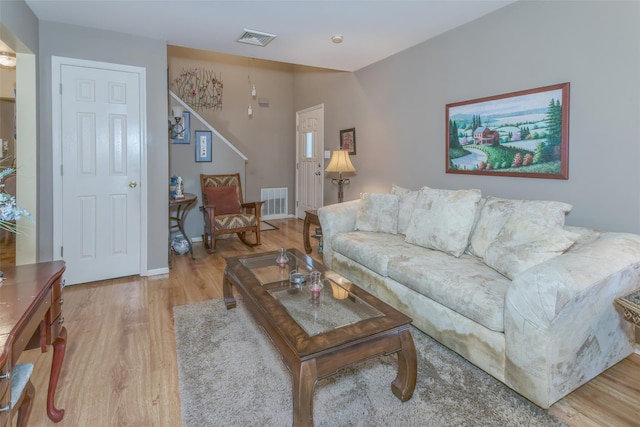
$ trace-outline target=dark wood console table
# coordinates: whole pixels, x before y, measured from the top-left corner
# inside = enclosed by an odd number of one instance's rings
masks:
[[[53,357],[47,397],[47,415],[53,422],[59,422],[64,417],[64,410],[56,408],[54,403],[57,384],[64,357],[66,344],[66,329],[62,326],[64,319],[62,315],[62,289],[64,285],[61,278],[65,268],[64,261],[56,261],[13,267],[3,268],[4,280],[0,287],[0,370],[3,374],[0,378],[0,408],[6,407],[11,400],[10,385],[11,371],[24,349],[40,348],[42,352],[46,352],[49,345],[53,346]],[[1,412],[0,417],[0,426],[12,425],[7,412]]]
[[[197,202],[197,195],[190,193],[185,193],[184,198],[180,199],[171,198],[169,205],[170,209],[175,207],[176,211],[174,215],[169,215],[169,257],[171,254],[171,231],[176,228],[181,232],[184,237],[189,243],[189,252],[193,261],[195,258],[193,254],[193,243],[184,230],[184,222],[186,215],[191,207]]]

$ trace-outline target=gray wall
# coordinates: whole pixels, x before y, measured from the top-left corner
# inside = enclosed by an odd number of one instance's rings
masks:
[[[356,109],[361,107],[356,101],[355,95],[357,90],[358,81],[353,73],[301,66],[296,66],[295,71],[294,88],[295,96],[295,110],[298,111],[319,104],[324,104],[324,128],[325,150],[331,151],[339,149],[339,138],[340,130],[356,127],[356,156],[350,156],[352,163],[359,173],[355,177],[344,175],[345,178],[353,178],[352,183],[356,182],[359,178],[360,164],[363,157],[358,155],[361,145],[361,135],[362,127],[355,125]],[[325,174],[324,191],[324,205],[338,202],[338,187],[329,180],[335,177]],[[359,197],[359,193],[354,191],[354,187],[345,184],[345,200]]]
[[[196,111],[240,151],[247,157],[245,180],[242,184],[246,201],[260,200],[260,188],[289,187],[289,212],[293,212],[295,189],[295,112],[293,108],[293,65],[254,59],[199,50],[168,46],[168,62],[171,91],[178,92],[174,82],[183,70],[196,68],[214,71],[221,78],[224,85],[222,110],[203,109]],[[228,170],[219,169],[220,161],[216,160],[213,165],[196,164],[192,156],[179,158],[171,154],[171,173],[181,174],[188,180],[197,179],[197,175],[204,169],[209,173],[226,173]],[[257,90],[256,99],[252,99],[249,75]],[[177,150],[194,150],[191,143],[188,147],[172,147],[172,153]],[[268,98],[269,106],[258,105],[258,98]],[[247,110],[250,102],[253,107],[253,117],[248,117]],[[200,235],[203,230],[198,230],[196,236]],[[214,151],[214,157],[220,155]]]
[[[204,227],[204,220],[199,208],[202,204],[202,195],[199,174],[226,174],[239,173],[244,194],[247,194],[244,188],[245,178],[245,159],[241,156],[212,130],[212,162],[195,162],[195,151],[196,147],[195,132],[200,130],[209,131],[208,127],[199,120],[195,114],[190,114],[190,144],[170,144],[169,156],[170,174],[183,178],[184,192],[195,194],[198,198],[197,203],[190,207],[186,214],[183,226],[185,233],[191,238],[201,239]],[[172,221],[172,237],[179,233],[176,222]],[[171,106],[180,105],[174,98],[170,96]],[[171,215],[175,217],[178,212],[172,210]]]
[[[609,230],[640,232],[640,193],[634,190],[639,179],[640,92],[640,2],[537,2],[521,1],[352,74],[255,60],[251,71],[246,58],[213,55],[206,60],[222,69],[225,86],[223,111],[209,120],[249,158],[245,190],[248,199],[258,197],[260,187],[290,186],[293,199],[295,151],[295,111],[325,103],[325,148],[337,149],[339,129],[357,127],[357,154],[352,160],[358,171],[345,190],[345,199],[356,199],[362,191],[388,191],[393,183],[415,188],[425,185],[444,188],[480,188],[486,196],[564,200],[575,205],[566,222],[575,225],[587,225]],[[165,42],[86,28],[44,22],[39,23],[24,2],[0,2],[0,31],[7,29],[39,57],[40,136],[39,145],[39,260],[52,259],[51,140],[51,59],[53,55],[140,66],[147,69],[147,101],[148,173],[150,182],[162,183],[149,186],[148,216],[149,269],[166,267],[168,154],[167,123],[167,63],[167,50]],[[571,81],[569,181],[558,180],[445,174],[445,104],[552,84]],[[255,108],[254,120],[245,120],[248,97],[247,75],[250,70],[260,96],[270,98],[269,108]],[[337,190],[326,180],[325,204],[337,201]]]
[[[356,126],[357,154],[352,160],[358,171],[345,190],[345,200],[358,198],[360,192],[371,191],[388,192],[393,183],[416,189],[426,185],[437,188],[480,188],[484,194],[502,197],[559,200],[573,204],[574,208],[567,218],[567,224],[590,226],[606,230],[640,232],[640,193],[636,190],[640,177],[638,162],[640,154],[640,3],[636,2],[559,1],[551,2],[520,1],[493,13],[354,73],[351,90],[327,82],[344,82],[338,72],[296,73],[296,109],[324,99],[326,111],[332,111],[332,120],[326,120],[326,134],[331,135],[338,128]],[[549,85],[571,82],[570,107],[569,180],[557,180],[445,174],[445,104]],[[334,191],[327,185],[325,204],[336,201]]]
[[[17,52],[25,53],[29,52],[37,55],[38,51],[38,20],[36,16],[23,0],[16,0],[14,1],[0,1],[0,38]]]
[[[143,67],[146,69],[147,119],[147,165],[148,217],[146,221],[148,237],[148,270],[167,268],[168,210],[168,134],[167,129],[168,107],[166,42],[82,27],[47,22],[40,22],[39,84],[40,116],[39,188],[40,262],[52,259],[53,230],[52,215],[52,142],[51,56],[74,58]]]
[[[35,225],[29,224],[25,225],[27,232],[16,238],[16,262],[20,264],[33,262],[38,256],[38,242],[42,226],[39,222],[40,215],[36,180],[39,175],[37,164],[39,160],[35,154],[38,149],[40,140],[37,125],[39,114],[36,101],[38,93],[38,87],[32,87],[23,98],[23,103],[15,104],[16,110],[22,119],[18,118],[16,123],[19,131],[24,133],[23,144],[19,150],[14,144],[15,150],[23,153],[24,158],[19,161],[20,176],[26,179],[18,182],[18,202],[22,208],[27,208],[36,218]],[[24,54],[23,59],[19,59],[20,64],[13,74],[9,87],[15,82],[17,88],[26,88],[36,81],[37,75],[39,44],[39,28],[37,18],[23,0],[9,2],[0,0],[0,39],[19,54]],[[29,231],[35,229],[35,235]],[[13,130],[13,123],[8,127]],[[9,114],[13,118],[13,111]],[[31,122],[33,127],[28,128]]]

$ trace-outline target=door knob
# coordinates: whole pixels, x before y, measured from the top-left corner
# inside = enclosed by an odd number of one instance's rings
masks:
[[[137,182],[135,181],[130,181],[129,183],[129,187],[131,188],[135,188],[137,186]]]
[[[320,176],[321,174],[321,172],[319,171],[315,173],[315,175]]]

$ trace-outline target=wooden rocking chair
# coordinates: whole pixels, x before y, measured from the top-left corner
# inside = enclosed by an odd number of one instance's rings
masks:
[[[260,218],[263,201],[244,203],[240,178],[240,174],[218,175],[209,175],[201,174],[200,177],[203,206],[200,208],[204,217],[204,233],[202,238],[208,253],[215,253],[216,237],[220,235],[236,233],[242,242],[249,246],[256,246],[261,244],[260,237]],[[246,232],[255,232],[255,242],[248,242]]]

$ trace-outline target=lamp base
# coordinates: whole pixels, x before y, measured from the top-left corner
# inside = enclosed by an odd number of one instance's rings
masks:
[[[338,203],[342,203],[343,201],[343,184],[349,184],[351,180],[347,179],[340,178],[338,179],[332,179],[332,183],[338,185]]]

